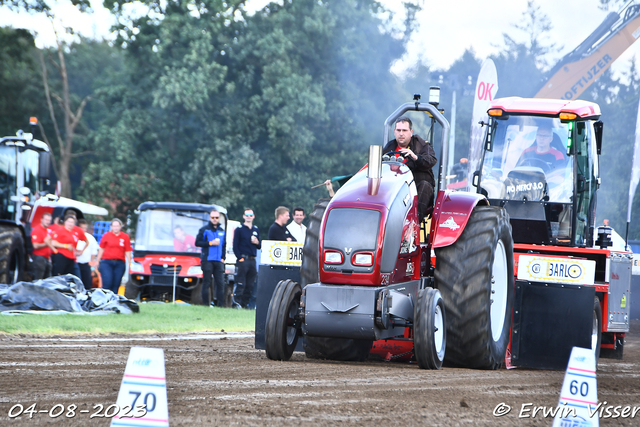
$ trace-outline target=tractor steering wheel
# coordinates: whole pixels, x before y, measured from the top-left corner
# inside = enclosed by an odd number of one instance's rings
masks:
[[[542,169],[545,174],[549,173],[551,170],[551,168],[549,164],[542,160],[537,158],[524,158],[526,159],[521,159],[517,162],[516,167],[521,166],[527,166],[538,167]]]
[[[406,164],[409,158],[409,157],[407,154],[400,151],[389,151],[391,152],[384,153],[384,155],[389,156],[398,154],[403,159],[401,160],[396,159],[398,160],[396,161],[400,161],[404,164]]]

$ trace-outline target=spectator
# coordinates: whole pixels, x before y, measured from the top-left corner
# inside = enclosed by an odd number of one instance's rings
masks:
[[[281,241],[297,241],[291,234],[285,225],[289,220],[290,218],[289,209],[283,206],[279,206],[275,211],[275,222],[271,226],[268,233],[268,240]]]
[[[173,244],[174,242],[174,250],[177,252],[196,252],[196,241],[194,236],[186,234],[181,226],[175,226],[173,231],[174,237]]]
[[[121,231],[123,226],[122,222],[115,217],[111,222],[111,230],[103,235],[100,244],[98,255],[96,260],[99,265],[99,271],[102,278],[103,288],[110,290],[117,294],[123,276],[126,269],[126,265],[131,262],[131,253],[132,249],[129,237],[127,234]]]
[[[46,212],[41,215],[40,224],[32,229],[31,236],[33,248],[32,257],[32,270],[33,280],[38,280],[50,277],[52,272],[51,254],[58,251],[53,246],[49,234],[48,227],[51,225],[52,217],[50,213]]]
[[[236,276],[236,282],[234,287],[233,302],[234,308],[248,308],[257,275],[256,259],[257,249],[261,249],[261,243],[259,229],[253,225],[254,217],[254,213],[252,209],[246,208],[243,215],[244,223],[234,230],[233,249],[238,261],[237,262],[238,270]]]
[[[76,248],[79,240],[87,241],[83,231],[80,235],[77,230],[82,230],[76,226],[76,218],[72,215],[66,215],[62,226],[53,227],[51,234],[52,245],[59,251],[53,254],[52,259],[53,264],[52,271],[53,276],[68,274],[74,274],[74,270],[76,259]]]
[[[87,232],[88,228],[88,222],[84,219],[80,219],[78,222],[80,227],[83,231],[87,240],[84,242],[79,240],[77,247],[78,254],[77,257],[77,263],[80,273],[80,277],[84,285],[86,290],[90,290],[93,286],[92,271],[91,264],[94,264],[99,250],[97,242],[93,235]]]
[[[199,230],[197,237],[195,240],[195,245],[202,248],[201,257],[201,265],[203,277],[202,292],[202,300],[204,305],[210,305],[210,293],[209,289],[212,285],[212,275],[214,280],[216,302],[216,306],[225,308],[224,260],[225,262],[226,234],[219,224],[220,218],[220,212],[213,208],[210,213],[210,222]]]
[[[287,225],[287,228],[296,241],[303,244],[306,237],[306,233],[307,227],[301,222],[305,219],[304,209],[301,207],[296,207],[293,211],[293,221]]]
[[[433,147],[418,135],[413,135],[412,122],[408,117],[402,116],[396,120],[395,124],[394,133],[395,139],[389,142],[383,149],[384,154],[394,151],[402,152],[406,159],[406,164],[412,172],[414,177],[418,194],[418,213],[420,219],[424,218],[429,207],[433,207],[435,181],[432,169],[435,165],[437,161]]]

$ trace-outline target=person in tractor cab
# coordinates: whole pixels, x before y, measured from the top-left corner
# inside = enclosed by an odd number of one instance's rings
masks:
[[[433,206],[434,200],[434,195],[435,179],[432,169],[437,162],[434,150],[431,145],[418,135],[413,135],[412,122],[406,115],[396,119],[394,133],[395,139],[389,142],[383,149],[383,154],[389,153],[394,151],[401,152],[406,159],[406,164],[413,174],[418,194],[418,208],[419,218],[424,218],[429,208]]]
[[[561,150],[562,144],[559,139],[555,134],[550,126],[543,125],[537,128],[535,143],[523,151],[517,163],[520,166],[537,166],[542,168],[545,173],[564,167],[566,160],[566,156]]]
[[[174,241],[173,239],[174,249],[177,252],[196,252],[196,238],[192,235],[186,234],[183,228],[179,224],[173,228]]]

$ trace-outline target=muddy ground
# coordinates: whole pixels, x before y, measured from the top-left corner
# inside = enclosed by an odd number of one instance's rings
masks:
[[[502,426],[551,425],[551,420],[538,415],[534,418],[518,418],[523,404],[552,407],[557,405],[564,372],[519,369],[487,371],[447,368],[437,371],[420,370],[415,364],[378,362],[342,363],[306,359],[302,353],[295,353],[291,362],[275,362],[266,359],[264,351],[254,350],[253,339],[245,334],[208,334],[197,336],[173,335],[127,337],[114,335],[97,338],[46,338],[19,336],[0,336],[0,426],[107,426],[110,421],[77,412],[101,404],[106,407],[116,402],[130,348],[136,346],[163,348],[165,354],[169,412],[171,426],[233,425],[278,426],[388,425],[453,426],[465,425]],[[624,360],[601,359],[598,368],[598,398],[610,405],[640,407],[640,322],[636,321],[627,337]],[[31,419],[26,415],[11,419],[8,412],[18,403],[25,407],[37,403],[37,410],[48,410],[58,404],[79,406],[74,417],[51,418],[48,413],[36,413]],[[600,419],[600,425],[640,426],[640,412],[634,418]],[[501,403],[511,406],[511,412],[501,417],[493,416],[494,408]]]

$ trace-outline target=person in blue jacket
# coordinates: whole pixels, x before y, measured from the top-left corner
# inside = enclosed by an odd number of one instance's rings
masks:
[[[225,307],[225,292],[224,273],[225,269],[224,264],[225,259],[226,237],[225,230],[219,225],[220,217],[220,212],[214,209],[210,213],[210,222],[199,230],[195,244],[202,248],[201,257],[201,265],[203,277],[202,292],[202,298],[203,304],[207,306],[211,304],[209,287],[212,286],[212,275],[215,282],[215,288],[216,306],[221,307]]]

